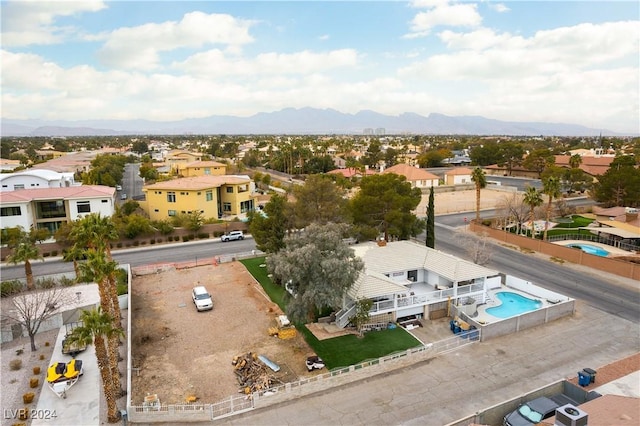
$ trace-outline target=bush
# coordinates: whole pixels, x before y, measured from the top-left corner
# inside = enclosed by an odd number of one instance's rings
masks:
[[[15,371],[17,371],[21,369],[22,365],[22,360],[18,359],[12,359],[9,364],[10,370]]]
[[[136,240],[137,241],[133,241],[133,245],[134,247],[138,247],[140,245],[140,241]]]
[[[25,404],[29,404],[33,402],[35,395],[33,392],[31,392],[23,394],[23,403]]]
[[[162,238],[158,238],[156,241],[158,242],[156,243],[162,243],[163,242]]]
[[[148,242],[152,245],[154,245],[156,242],[157,241],[153,238]]]
[[[50,253],[49,252],[46,252],[42,253],[42,255],[45,259],[46,258],[50,256]]]
[[[56,250],[54,250],[51,252],[51,256],[56,256],[58,255],[58,251]]]
[[[144,246],[145,244],[146,246],[147,242],[146,240],[142,240],[140,243],[140,245]]]
[[[68,277],[66,276],[61,276],[58,281],[60,285],[61,286],[65,287],[69,287],[74,285],[76,284],[76,280]]]
[[[117,294],[118,296],[129,293],[128,292],[128,281],[127,272],[123,269],[119,269],[116,273],[117,290]]]
[[[188,235],[183,235],[182,237],[182,241],[185,242],[191,241],[190,240],[190,236]]]
[[[124,245],[120,242],[119,241],[116,245],[117,248],[122,248],[122,245]]]
[[[39,385],[39,380],[36,376],[36,378],[31,378],[29,384],[30,384],[30,388],[37,388]]]
[[[197,235],[199,239],[207,239],[209,238],[209,234],[207,233],[198,233],[198,235]]]
[[[9,281],[5,281],[1,283],[1,288],[0,297],[7,297],[18,293],[22,291],[25,285],[19,280],[11,280]]]
[[[50,277],[46,278],[36,279],[36,287],[38,288],[45,289],[49,289],[53,288],[57,286],[57,281],[53,278]]]
[[[33,367],[33,374],[35,375],[39,375],[41,371],[41,367],[37,366],[35,367]]]

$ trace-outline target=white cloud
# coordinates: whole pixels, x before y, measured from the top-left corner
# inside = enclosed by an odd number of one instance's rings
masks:
[[[2,43],[4,47],[14,47],[40,44],[44,45],[60,43],[69,35],[75,33],[75,29],[71,27],[61,27],[53,24],[58,16],[69,16],[86,12],[96,12],[106,8],[105,2],[98,0],[85,0],[83,1],[19,1],[3,2],[2,9]]]
[[[331,37],[327,34],[325,34],[320,36],[319,35],[318,40],[323,41],[329,40],[330,38]]]
[[[104,64],[114,68],[152,70],[160,66],[159,53],[182,48],[197,48],[203,46],[219,44],[237,48],[245,44],[253,42],[253,38],[249,33],[249,28],[257,22],[255,21],[237,19],[232,16],[224,14],[207,14],[200,12],[192,12],[184,15],[181,21],[169,21],[161,23],[151,23],[135,27],[121,28],[103,36],[107,40],[98,53],[101,60]]]
[[[505,4],[501,3],[496,3],[492,1],[488,3],[489,7],[497,12],[502,13],[510,11],[510,10]]]
[[[471,27],[479,26],[482,22],[482,18],[477,11],[477,4],[450,4],[447,2],[425,1],[419,3],[432,8],[425,12],[420,12],[416,14],[410,23],[410,32],[403,37],[408,38],[412,38],[423,37],[429,34],[433,28],[438,26]]]
[[[352,49],[343,49],[331,51],[324,53],[316,53],[307,50],[290,54],[280,54],[275,52],[259,54],[255,58],[247,59],[242,57],[226,56],[224,52],[215,49],[206,52],[198,53],[179,63],[174,63],[173,67],[187,73],[204,77],[241,76],[247,76],[269,74],[306,74],[320,72],[338,68],[355,67],[358,62],[358,53]]]

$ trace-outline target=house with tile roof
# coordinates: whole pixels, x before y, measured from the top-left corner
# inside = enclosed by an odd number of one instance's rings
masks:
[[[437,187],[439,183],[439,177],[427,171],[414,166],[411,166],[407,164],[398,164],[383,171],[383,173],[393,173],[399,175],[405,176],[406,180],[411,184],[412,188],[424,188]]]
[[[200,212],[204,218],[226,218],[231,219],[236,217],[243,218],[250,211],[254,210],[256,203],[255,185],[249,176],[241,175],[204,175],[170,180],[145,186],[142,190],[145,194],[145,199],[140,206],[147,212],[151,220],[164,220],[180,214],[190,214],[194,212]]]
[[[579,167],[583,171],[593,177],[604,175],[609,168],[615,157],[611,155],[603,156],[582,155],[581,157],[582,161]],[[555,165],[559,167],[571,168],[570,163],[571,155],[555,155]]]
[[[172,150],[166,154],[165,161],[172,171],[178,172],[180,166],[197,161],[202,161],[202,154],[198,153],[194,153],[186,151],[180,150]]]
[[[227,167],[224,163],[213,161],[195,161],[184,164],[178,164],[178,175],[182,177],[207,176],[210,175],[214,176],[225,175]]]
[[[471,178],[472,170],[464,167],[456,167],[451,170],[447,171],[444,175],[445,185],[456,185],[473,183]]]
[[[45,228],[54,234],[63,223],[69,223],[91,213],[98,213],[103,216],[112,216],[115,210],[116,198],[116,190],[112,187],[97,185],[83,185],[77,186],[23,190],[0,192],[0,207],[2,219],[1,223],[2,229],[18,226],[28,229],[32,227],[40,229]]]
[[[327,172],[327,174],[341,175],[348,179],[355,178],[361,178],[364,176],[370,176],[378,173],[374,170],[366,168],[363,172],[361,169],[350,167],[346,168],[336,169]]]
[[[501,280],[499,272],[456,257],[411,241],[399,241],[380,244],[371,242],[352,246],[357,256],[361,258],[365,265],[358,278],[345,295],[342,308],[336,315],[336,325],[345,328],[355,311],[356,302],[365,298],[374,301],[369,315],[372,320],[384,323],[415,315],[420,318],[428,318],[433,310],[440,309],[449,302],[455,302],[464,298],[472,298],[480,303],[486,302],[487,289],[500,286]]]

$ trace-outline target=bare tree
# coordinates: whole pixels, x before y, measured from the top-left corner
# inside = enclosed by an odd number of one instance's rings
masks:
[[[27,332],[30,339],[31,347],[31,352],[36,351],[35,340],[35,336],[42,325],[44,323],[60,312],[61,308],[70,304],[72,300],[70,293],[64,288],[55,287],[51,289],[39,289],[32,292],[20,294],[14,297],[12,301],[13,307],[2,312],[2,318],[7,320],[12,323],[20,324]]]
[[[529,208],[524,201],[522,196],[516,193],[500,198],[497,205],[498,215],[503,218],[505,226],[506,227],[510,224],[515,222],[517,229],[517,234],[522,233],[522,226],[529,216]]]
[[[459,244],[463,246],[471,259],[476,264],[481,265],[485,265],[490,261],[493,254],[493,249],[489,240],[489,235],[485,232],[479,235],[465,230],[458,230],[455,237]]]

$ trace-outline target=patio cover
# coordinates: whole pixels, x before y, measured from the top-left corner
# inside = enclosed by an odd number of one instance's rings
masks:
[[[628,239],[640,238],[640,228],[630,225],[617,223],[615,228],[611,223],[616,221],[600,221],[604,225],[610,225],[612,226],[600,227],[580,227],[579,229],[587,230],[593,233],[604,233],[618,236],[623,238]],[[618,225],[627,225],[624,227],[618,227]]]

